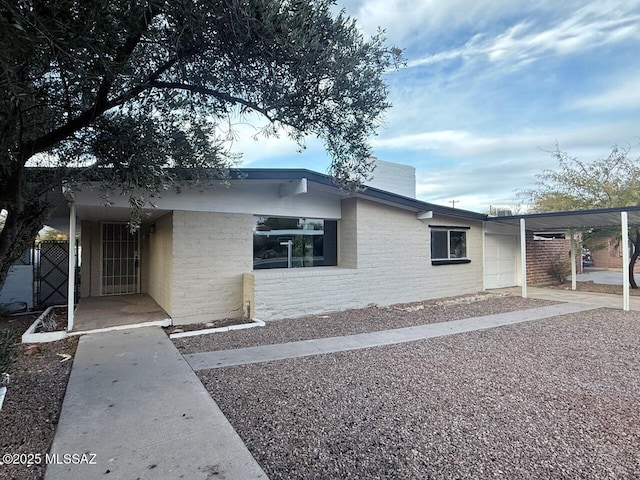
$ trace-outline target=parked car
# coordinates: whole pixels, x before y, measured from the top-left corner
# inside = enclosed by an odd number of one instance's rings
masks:
[[[582,255],[582,267],[593,267],[594,265],[594,261],[591,254],[589,250],[584,249]]]

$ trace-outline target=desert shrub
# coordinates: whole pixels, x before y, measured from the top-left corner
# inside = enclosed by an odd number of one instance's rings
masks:
[[[58,317],[55,312],[56,311],[51,311],[51,313],[41,320],[40,330],[46,332],[50,332],[58,330]]]
[[[549,268],[548,273],[554,278],[561,284],[566,283],[566,277],[571,274],[571,265],[569,261],[565,261],[560,259],[558,259],[551,263]]]

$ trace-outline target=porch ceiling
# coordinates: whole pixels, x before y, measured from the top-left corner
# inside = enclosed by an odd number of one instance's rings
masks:
[[[76,205],[76,215],[81,220],[97,221],[116,222],[125,222],[130,220],[131,216],[131,209],[121,207],[105,206],[83,205]],[[168,210],[151,208],[144,210],[143,222],[152,221],[170,211]],[[68,223],[68,215],[67,220]]]
[[[628,212],[628,221],[629,225],[640,225],[640,206],[635,206],[631,207],[624,207],[604,209],[571,211],[518,215],[503,217],[489,217],[488,221],[506,225],[519,226],[520,219],[524,218],[527,230],[540,231],[553,231],[574,229],[576,230],[600,227],[620,227],[621,223],[621,217],[620,213],[624,211]]]
[[[103,206],[76,205],[76,215],[79,220],[115,222],[126,222],[130,220],[132,211],[128,208]],[[56,208],[46,223],[46,225],[65,233],[69,232],[69,205],[65,202],[61,202]],[[145,215],[142,221],[146,223],[152,221],[169,212],[169,210],[159,209],[144,209]],[[80,228],[80,224],[78,224],[78,231]]]

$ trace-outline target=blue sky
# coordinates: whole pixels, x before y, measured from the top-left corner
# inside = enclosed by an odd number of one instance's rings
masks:
[[[441,0],[340,0],[337,5],[355,18],[364,33],[371,36],[379,25],[386,30],[389,43],[404,49],[408,65],[387,75],[392,106],[377,137],[372,139],[374,154],[381,159],[416,166],[418,199],[450,206],[449,200],[458,200],[456,207],[482,212],[492,206],[511,206],[517,202],[515,191],[534,185],[536,172],[557,166],[548,152],[558,143],[560,148],[584,160],[606,156],[614,144],[630,147],[632,156],[640,157],[640,1],[604,0],[597,1]],[[285,138],[248,139],[252,127],[240,124],[235,149],[244,153],[243,167],[302,167],[324,172],[329,162],[320,142],[311,138],[304,153],[297,153],[297,146]]]

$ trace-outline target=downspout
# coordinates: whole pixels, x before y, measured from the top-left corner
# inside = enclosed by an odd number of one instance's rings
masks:
[[[74,324],[75,287],[75,276],[76,254],[75,244],[76,242],[76,217],[75,204],[72,200],[69,205],[70,211],[69,225],[68,258],[68,302],[67,306],[68,312],[68,323],[67,330],[72,332]]]
[[[522,295],[521,293],[522,298],[527,298],[527,277],[526,254],[526,228],[525,219],[521,217],[520,222],[521,262],[521,267]]]

